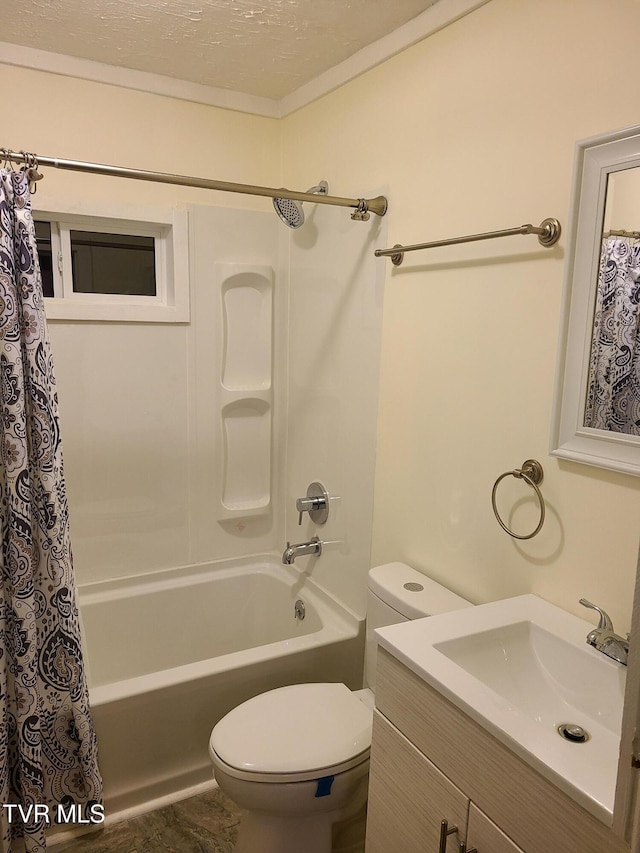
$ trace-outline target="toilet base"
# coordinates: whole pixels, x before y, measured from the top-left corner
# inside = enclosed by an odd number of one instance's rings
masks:
[[[331,853],[331,824],[328,819],[329,814],[297,818],[290,816],[286,819],[254,812],[245,812],[242,817],[237,843],[233,853],[299,853],[303,850],[307,853]]]
[[[333,825],[332,830],[332,845],[331,849],[332,853],[364,853],[365,847],[367,805],[366,800],[361,806],[352,816],[344,818]]]
[[[233,853],[298,853],[302,850],[306,853],[364,853],[364,848],[366,821],[366,804],[363,804],[355,815],[345,819],[342,813],[325,813],[317,816],[293,817],[282,818],[253,811],[249,812],[243,811],[238,837]]]
[[[249,782],[228,776],[220,767],[216,767],[216,777],[221,789],[242,809],[242,815],[234,853],[340,853],[362,853],[364,846],[368,781],[368,760],[361,765],[335,777],[330,796],[316,797],[316,781],[286,784]]]

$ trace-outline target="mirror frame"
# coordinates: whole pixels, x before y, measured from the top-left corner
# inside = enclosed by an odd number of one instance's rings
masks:
[[[564,283],[551,431],[550,453],[555,456],[590,465],[640,476],[640,437],[583,427],[597,282],[600,259],[608,175],[640,166],[640,124],[618,131],[582,140],[576,144],[567,248],[568,253]]]

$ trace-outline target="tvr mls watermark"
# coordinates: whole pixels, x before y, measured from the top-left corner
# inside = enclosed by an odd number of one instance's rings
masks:
[[[43,821],[46,825],[57,824],[74,824],[89,825],[102,824],[105,818],[103,805],[94,803],[86,807],[80,804],[71,803],[67,804],[57,804],[54,808],[46,804],[31,804],[27,806],[15,804],[3,804],[2,808],[5,812],[9,824],[16,822],[27,824]]]

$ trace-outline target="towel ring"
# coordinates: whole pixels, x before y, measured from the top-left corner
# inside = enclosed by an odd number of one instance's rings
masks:
[[[493,487],[492,494],[492,507],[496,518],[501,527],[511,536],[517,539],[524,540],[534,537],[541,529],[545,519],[545,502],[538,485],[543,481],[543,469],[541,465],[537,460],[529,459],[524,462],[522,468],[506,472],[499,476]],[[536,493],[540,507],[540,519],[537,526],[532,533],[525,535],[516,534],[505,525],[498,512],[495,498],[498,485],[506,476],[513,476],[524,480],[527,484],[533,488]]]

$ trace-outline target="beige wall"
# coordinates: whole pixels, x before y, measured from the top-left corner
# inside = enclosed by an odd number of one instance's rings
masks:
[[[607,193],[603,226],[603,231],[614,230],[640,231],[640,213],[640,169],[630,169],[609,176],[607,184]],[[626,228],[614,223],[627,222]]]
[[[15,114],[3,123],[3,146],[16,150],[34,151],[43,155],[225,180],[270,185],[280,182],[279,142],[280,130],[278,121],[127,89],[0,64],[0,86],[14,98]],[[108,178],[94,177],[49,169],[38,188],[36,202],[42,206],[77,193],[81,197],[121,200],[126,193],[130,201],[153,204],[195,203],[268,210],[271,202],[261,198]]]
[[[639,536],[640,480],[555,459],[548,452],[560,302],[566,256],[566,238],[553,251],[540,248],[533,237],[413,254],[398,271],[387,260],[385,297],[372,563],[405,559],[475,602],[531,591],[585,616],[577,601],[583,595],[608,609],[621,630],[627,629]],[[575,140],[638,122],[638,110],[627,83],[635,77],[640,8],[635,0],[492,1],[477,11],[284,121],[283,143],[284,178],[293,185],[324,173],[348,196],[385,183],[389,186],[389,244],[418,242],[514,226],[554,216],[567,223]],[[541,534],[526,543],[513,540],[498,527],[489,504],[494,479],[532,456],[543,464],[547,519]],[[508,477],[498,491],[504,516],[528,494],[525,485]],[[535,527],[535,517],[521,504],[510,521],[521,531]]]

